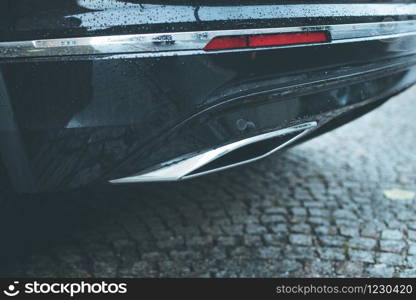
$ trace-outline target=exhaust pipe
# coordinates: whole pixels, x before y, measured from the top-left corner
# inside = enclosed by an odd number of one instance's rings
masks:
[[[188,155],[163,163],[151,169],[129,177],[112,180],[109,182],[114,184],[144,182],[176,181],[186,179],[197,177],[255,161],[264,158],[289,145],[312,130],[317,127],[317,122],[310,122],[278,130],[255,136],[200,153],[192,155]]]

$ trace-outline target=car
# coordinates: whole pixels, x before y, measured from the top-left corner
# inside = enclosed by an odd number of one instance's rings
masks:
[[[23,195],[72,189],[98,183],[118,184],[185,180],[254,161],[305,141],[353,120],[374,109],[416,82],[416,1],[341,1],[203,0],[1,0],[0,5],[0,190],[5,200]]]

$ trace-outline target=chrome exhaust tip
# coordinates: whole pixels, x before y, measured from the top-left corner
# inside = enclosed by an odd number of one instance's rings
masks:
[[[175,181],[192,178],[216,172],[248,163],[253,162],[266,157],[274,153],[291,144],[298,139],[305,135],[310,131],[317,127],[317,122],[309,122],[255,136],[199,153],[187,155],[168,161],[148,170],[132,176],[113,180],[109,182],[115,184],[146,182]]]

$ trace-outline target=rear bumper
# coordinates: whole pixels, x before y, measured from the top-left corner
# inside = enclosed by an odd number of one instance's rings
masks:
[[[339,24],[303,25],[295,30],[326,30],[332,39],[324,44],[294,45],[264,49],[243,49],[205,53],[202,49],[213,35],[184,32],[145,35],[149,39],[123,36],[115,46],[114,36],[97,38],[83,37],[70,45],[68,39],[52,39],[36,43],[7,42],[0,45],[1,58],[0,63],[0,153],[17,191],[33,192],[71,188],[91,183],[132,177],[164,166],[167,162],[180,161],[246,139],[307,123],[317,123],[308,134],[348,114],[360,114],[365,108],[381,102],[416,82],[416,28],[408,13],[399,14],[399,7],[388,22],[359,22],[351,25]],[[295,27],[273,27],[273,32],[293,31]],[[237,30],[228,28],[214,35],[228,35]],[[243,34],[252,34],[251,30],[243,30]],[[405,15],[407,20],[394,20]],[[202,36],[197,42],[191,38]],[[111,45],[101,42],[106,39]]]
[[[67,38],[6,42],[0,43],[0,58],[30,58],[58,56],[60,57],[86,55],[110,55],[134,53],[136,58],[177,56],[182,55],[202,55],[210,53],[206,49],[210,42],[217,38],[228,37],[242,37],[264,36],[276,34],[280,35],[294,33],[321,33],[327,36],[324,41],[319,42],[304,43],[273,46],[269,45],[266,50],[300,47],[308,47],[320,44],[329,44],[333,45],[347,43],[353,43],[396,38],[402,38],[415,35],[416,20],[394,21],[388,19],[382,22],[323,25],[311,25],[291,27],[239,29],[183,32],[175,32],[100,36],[90,37]],[[215,54],[235,52],[256,51],[264,50],[263,47],[237,47],[233,49],[216,49]]]

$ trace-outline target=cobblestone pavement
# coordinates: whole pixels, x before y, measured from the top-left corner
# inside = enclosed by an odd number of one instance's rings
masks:
[[[0,267],[2,276],[78,276],[111,277],[116,276],[149,277],[208,277],[351,276],[416,276],[416,201],[411,192],[416,192],[416,88],[413,88],[370,114],[337,130],[258,163],[182,183],[148,184],[118,187],[98,187],[63,195],[50,196],[44,204],[26,208],[24,221],[18,221],[9,228],[21,245],[13,249],[17,254]],[[400,189],[411,193],[387,190]]]

